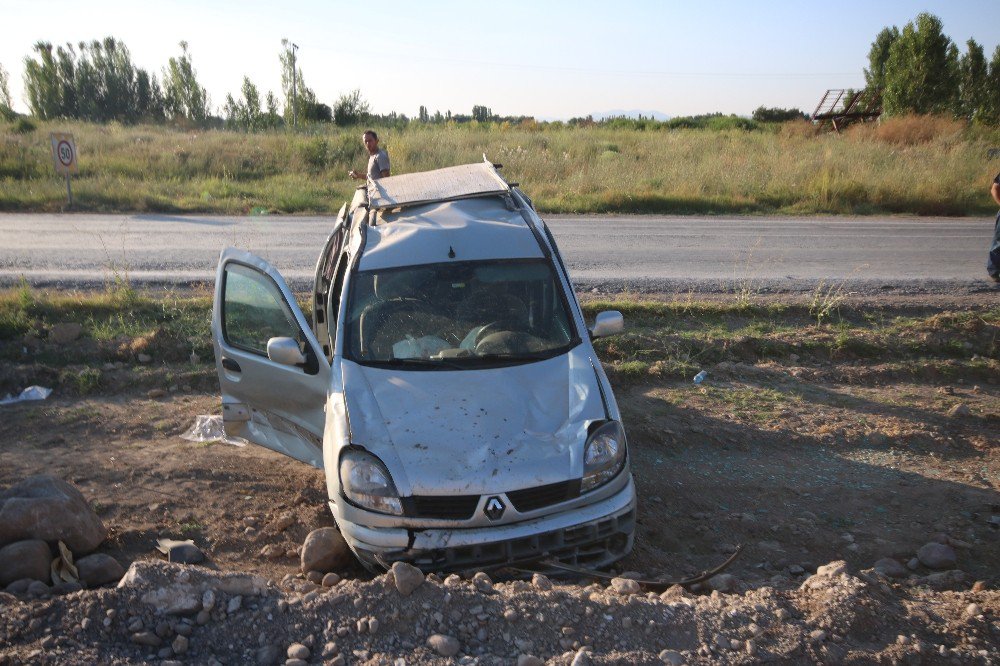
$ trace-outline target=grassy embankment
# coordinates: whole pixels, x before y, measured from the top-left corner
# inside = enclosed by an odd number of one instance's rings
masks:
[[[799,305],[740,301],[710,302],[681,299],[669,302],[638,301],[622,298],[609,302],[592,301],[583,305],[588,319],[602,309],[621,309],[627,320],[627,333],[596,341],[597,352],[613,376],[619,380],[688,379],[699,369],[717,367],[717,363],[762,363],[819,368],[838,366],[870,373],[869,382],[889,377],[923,379],[962,378],[966,381],[987,381],[1000,375],[1000,306],[949,310],[893,306],[804,303]],[[177,385],[212,391],[216,386],[209,329],[211,302],[210,295],[147,294],[121,288],[101,293],[43,292],[26,287],[0,292],[0,395],[35,383],[59,388],[65,395]],[[61,346],[47,339],[54,323],[81,323],[82,333],[78,340]],[[149,364],[136,363],[140,353],[153,357]]]
[[[837,135],[816,135],[807,124],[790,124],[761,131],[662,130],[648,131],[606,129],[484,126],[416,126],[403,130],[382,130],[383,144],[390,150],[395,174],[481,160],[482,153],[505,165],[505,176],[520,183],[544,212],[860,214],[887,213],[962,215],[994,212],[986,188],[998,166],[986,157],[989,149],[1000,145],[1000,131],[971,130],[948,120],[903,118]],[[71,122],[51,122],[25,134],[14,132],[14,124],[0,125],[0,211],[59,211],[65,203],[65,185],[53,172],[48,136],[51,131],[72,131],[79,149],[81,170],[73,184],[76,210],[241,213],[265,210],[286,213],[334,213],[354,189],[345,172],[365,165],[357,129],[330,128],[319,134],[247,134],[217,130],[184,131],[158,126],[103,126]]]

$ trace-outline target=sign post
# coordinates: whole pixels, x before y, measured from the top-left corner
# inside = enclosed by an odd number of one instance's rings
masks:
[[[50,137],[56,173],[64,175],[66,181],[67,195],[67,208],[72,207],[71,174],[78,172],[77,153],[73,136],[66,133],[51,133]]]

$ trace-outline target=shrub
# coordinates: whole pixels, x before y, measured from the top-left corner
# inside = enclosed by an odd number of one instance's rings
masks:
[[[36,129],[35,123],[29,118],[25,116],[20,116],[14,123],[12,131],[18,134],[26,134],[34,132]]]

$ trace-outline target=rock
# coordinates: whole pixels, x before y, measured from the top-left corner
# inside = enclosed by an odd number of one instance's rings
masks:
[[[310,649],[301,643],[292,643],[287,649],[286,653],[289,659],[295,659],[308,660],[311,654]]]
[[[978,604],[974,603],[970,603],[965,610],[965,614],[968,616],[974,617],[978,616],[982,614],[982,608]]]
[[[171,643],[171,648],[176,655],[181,655],[187,652],[189,647],[189,639],[182,635],[177,635]]]
[[[520,654],[517,659],[516,666],[544,666],[545,662],[541,659],[533,655],[527,654]]]
[[[159,388],[155,388],[147,391],[147,397],[150,399],[159,399],[165,397],[167,394],[166,390]]]
[[[300,563],[300,568],[303,573],[313,570],[326,573],[349,566],[353,559],[351,552],[346,542],[338,530],[332,527],[324,527],[313,531],[308,534],[301,548]]]
[[[320,572],[314,570],[307,573],[306,575],[306,579],[311,582],[315,584],[321,584],[324,574]]]
[[[472,579],[472,583],[479,591],[487,593],[493,591],[493,584],[491,578],[484,572],[480,571],[475,573]]]
[[[795,564],[788,567],[789,574],[796,576],[805,573],[805,569],[802,566]]]
[[[915,571],[919,568],[920,563],[918,558],[914,557],[909,560],[906,565],[908,569]]]
[[[580,649],[575,655],[571,663],[571,666],[590,666],[593,662],[590,653],[584,649]]]
[[[404,562],[394,562],[391,569],[394,579],[394,583],[397,590],[402,596],[408,596],[418,587],[424,583],[425,579],[424,574],[416,567]]]
[[[678,651],[667,649],[663,649],[658,656],[663,663],[672,665],[673,666],[683,666],[686,662],[685,658]]]
[[[172,585],[150,591],[142,595],[141,601],[163,614],[174,615],[187,615],[197,613],[200,608],[200,591],[189,585]]]
[[[36,580],[32,580],[29,584],[26,590],[26,594],[33,597],[39,597],[47,595],[50,593],[50,588],[46,583]]]
[[[925,566],[929,568],[943,570],[953,568],[957,561],[956,553],[952,547],[944,544],[930,542],[921,547],[917,552],[917,559]]]
[[[960,403],[955,405],[947,412],[950,417],[966,417],[971,415],[971,411],[968,405],[964,403]]]
[[[295,522],[294,514],[286,513],[280,516],[272,523],[271,527],[277,532],[282,532],[292,526]]]
[[[37,539],[31,539],[8,544],[0,549],[0,586],[6,586],[22,579],[29,579],[39,581],[48,581],[51,576],[52,555],[49,546],[45,541]]]
[[[821,643],[827,639],[827,635],[826,631],[819,629],[815,629],[809,633],[809,641],[812,643]]]
[[[332,572],[326,574],[322,577],[321,584],[324,587],[331,587],[335,585],[340,582],[341,578],[338,574]]]
[[[204,553],[194,544],[193,540],[175,540],[167,538],[157,539],[157,549],[162,553],[166,554],[169,562],[184,564],[196,564],[202,562],[205,558]]]
[[[847,563],[843,560],[838,560],[817,568],[816,575],[831,577],[836,577],[847,572]]]
[[[138,353],[136,359],[141,364],[149,364],[152,360],[152,356],[148,354],[144,353]]]
[[[78,571],[80,580],[89,587],[95,587],[110,583],[116,583],[125,575],[125,569],[115,558],[104,553],[95,553],[79,559],[75,564]]]
[[[28,478],[0,494],[0,545],[28,539],[38,539],[51,543],[62,541],[76,555],[84,555],[94,550],[106,537],[106,529],[80,492],[73,486],[58,478],[47,475],[36,475]]]
[[[532,578],[532,583],[534,587],[540,590],[551,590],[553,586],[552,583],[548,577],[539,573],[535,573]]]
[[[712,590],[718,591],[722,593],[730,593],[738,591],[740,584],[739,579],[730,574],[722,573],[711,577],[706,583],[707,587]]]
[[[15,581],[6,586],[5,591],[10,594],[26,594],[30,584],[36,579],[24,578]]]
[[[241,609],[243,600],[242,596],[235,596],[229,600],[226,610],[228,614],[233,614]]]
[[[202,596],[202,608],[207,611],[211,611],[214,607],[216,603],[216,598],[215,594],[213,590],[209,589],[204,592]]]
[[[897,560],[892,558],[883,558],[875,562],[873,568],[880,573],[885,576],[893,578],[904,578],[909,575],[909,570],[901,563]]]
[[[960,570],[948,570],[950,571],[937,572],[929,575],[923,579],[927,585],[935,589],[943,590],[959,587],[966,583],[966,573]]]
[[[986,585],[985,581],[980,580],[975,582],[971,587],[971,591],[976,592],[986,591]]]
[[[616,593],[623,595],[630,595],[639,594],[641,591],[641,586],[635,580],[622,578],[613,578],[611,582],[611,586]]]
[[[71,322],[65,323],[57,323],[50,328],[48,335],[48,340],[53,343],[58,344],[66,344],[75,341],[81,334],[83,329],[79,323]]]
[[[261,549],[260,554],[262,556],[269,560],[276,560],[282,558],[285,554],[285,549],[277,544],[268,544]]]
[[[431,648],[441,656],[446,657],[451,657],[459,652],[460,645],[458,640],[450,636],[439,634],[434,634],[429,636],[426,642],[427,646]]]
[[[691,596],[689,592],[683,587],[679,585],[673,585],[660,594],[660,599],[664,601],[669,601]]]
[[[159,647],[163,644],[161,638],[151,631],[139,631],[131,635],[131,641],[136,644],[151,647]]]

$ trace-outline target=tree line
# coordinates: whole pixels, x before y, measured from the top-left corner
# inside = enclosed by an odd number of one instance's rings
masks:
[[[987,63],[983,47],[973,39],[967,40],[965,53],[960,53],[958,46],[945,34],[941,20],[929,13],[921,13],[901,30],[894,26],[884,28],[873,41],[868,57],[869,65],[864,72],[867,87],[881,90],[884,114],[899,115],[908,113],[953,115],[973,122],[992,125],[1000,124],[1000,45],[994,50],[991,61]]]

